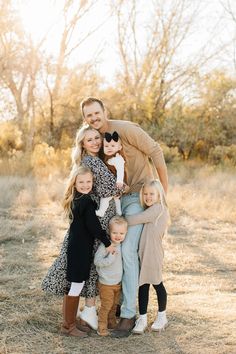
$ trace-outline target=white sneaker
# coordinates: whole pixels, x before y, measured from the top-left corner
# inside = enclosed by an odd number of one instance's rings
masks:
[[[158,315],[156,319],[152,325],[151,328],[152,331],[160,331],[164,330],[168,323],[168,320],[167,320],[165,311],[164,310],[162,314],[162,312],[158,312]]]
[[[98,328],[98,318],[95,306],[89,307],[85,306],[83,310],[83,311],[80,312],[80,318],[88,324],[92,329],[97,330]]]
[[[136,320],[135,326],[132,331],[132,333],[139,334],[143,334],[145,330],[147,327],[147,319],[140,317]]]

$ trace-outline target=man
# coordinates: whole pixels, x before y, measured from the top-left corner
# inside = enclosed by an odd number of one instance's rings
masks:
[[[167,170],[162,151],[159,145],[143,130],[136,124],[132,122],[119,120],[109,120],[102,100],[93,97],[89,97],[81,102],[81,112],[86,123],[97,130],[101,133],[117,131],[121,139],[126,161],[127,184],[130,188],[129,193],[122,195],[122,209],[123,215],[132,215],[142,211],[139,199],[139,192],[143,183],[147,179],[153,178],[153,170],[150,164],[149,159],[151,158],[164,189],[167,193],[168,181]],[[136,225],[128,228],[126,238],[122,245],[123,264],[124,270],[122,281],[123,302],[121,308],[121,316],[120,321],[116,328],[111,334],[115,337],[127,337],[130,333],[135,324],[136,308],[136,298],[138,286],[139,270],[138,249],[139,241],[143,225]]]

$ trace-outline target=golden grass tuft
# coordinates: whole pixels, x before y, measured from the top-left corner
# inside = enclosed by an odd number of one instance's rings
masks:
[[[235,174],[230,171],[218,171],[205,167],[199,169],[195,166],[187,166],[177,169],[170,170],[170,187],[168,197],[172,218],[172,222],[168,232],[164,239],[165,255],[164,282],[168,292],[168,311],[169,325],[164,333],[153,333],[148,330],[143,336],[133,335],[124,339],[100,338],[94,334],[90,338],[82,340],[75,338],[63,337],[59,335],[62,298],[44,294],[40,289],[41,282],[47,270],[57,255],[68,224],[64,219],[60,202],[64,187],[64,181],[59,178],[40,180],[24,177],[0,177],[0,219],[1,227],[0,250],[0,311],[0,352],[5,354],[80,353],[130,353],[197,354],[201,353],[212,354],[230,354],[236,352],[236,341],[235,280],[236,262],[234,252],[236,244],[235,236],[236,232],[234,195],[236,191]],[[152,288],[148,313],[149,328],[156,315],[157,308],[155,295]]]
[[[199,218],[206,220],[213,220],[228,222],[234,222],[236,218],[236,210],[235,203],[233,203],[233,196],[236,195],[236,178],[235,171],[227,171],[215,170],[211,167],[204,167],[200,169],[187,164],[182,170],[173,171],[173,172],[170,178],[170,189],[168,197],[172,217],[178,217],[183,214],[191,216],[193,218]]]

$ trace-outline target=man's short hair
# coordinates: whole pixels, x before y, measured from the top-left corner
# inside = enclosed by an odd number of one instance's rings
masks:
[[[104,112],[105,110],[105,108],[103,103],[100,99],[93,97],[88,97],[84,99],[83,99],[81,103],[80,102],[80,107],[82,116],[84,116],[84,114],[83,110],[85,106],[88,106],[95,102],[97,102],[101,107]]]

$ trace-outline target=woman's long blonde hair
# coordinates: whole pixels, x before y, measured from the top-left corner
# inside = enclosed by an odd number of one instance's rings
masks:
[[[100,134],[97,130],[93,128],[86,124],[85,124],[77,131],[75,141],[75,145],[73,149],[72,150],[72,156],[71,154],[72,160],[72,168],[74,168],[76,166],[80,165],[81,161],[82,160],[84,156],[86,151],[85,150],[83,147],[83,141],[87,132],[91,130],[91,131],[95,131],[99,133]]]
[[[65,213],[67,217],[72,218],[72,212],[71,207],[73,199],[75,195],[76,190],[75,187],[76,179],[78,175],[84,175],[88,173],[90,173],[92,177],[93,176],[92,172],[89,167],[82,165],[78,166],[74,166],[71,171],[68,180],[64,195],[64,198],[62,202],[62,205],[64,209]]]

